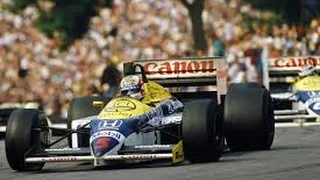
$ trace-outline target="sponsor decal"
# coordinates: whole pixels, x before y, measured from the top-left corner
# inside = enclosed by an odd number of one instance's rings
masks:
[[[302,81],[302,84],[305,86],[311,86],[320,87],[320,78],[308,78],[310,79],[306,79],[305,81]]]
[[[145,149],[154,149],[152,148],[159,149],[167,149],[171,147],[171,145],[138,145],[133,147],[136,147],[134,148]]]
[[[181,122],[182,118],[182,113],[178,113],[170,116],[163,117],[161,120],[160,125],[165,125],[177,123]]]
[[[102,120],[96,119],[91,121],[90,142],[90,147],[94,156],[96,157],[100,157],[112,150],[120,144],[124,142],[127,136],[134,132],[135,132],[135,120],[125,119],[127,120]],[[107,129],[102,129],[105,128]]]
[[[144,64],[145,73],[148,74],[155,73],[155,72],[162,75],[165,74],[177,74],[196,73],[200,72],[203,73],[207,73],[207,72],[211,73],[215,71],[214,65],[214,61],[212,60],[200,60],[196,61],[190,60],[179,61],[169,60],[171,61],[157,63],[153,62],[147,63]]]
[[[178,159],[183,158],[183,154],[180,152],[175,152],[175,159]]]
[[[111,100],[101,112],[98,116],[98,118],[105,119],[125,119],[140,115],[150,109],[150,107],[137,100],[125,97],[120,97],[122,98],[118,98]]]
[[[105,108],[104,111],[109,112],[122,112],[131,111],[136,109],[136,106],[134,102],[129,99],[118,99],[112,102],[112,103],[107,105],[108,108]]]
[[[45,149],[46,152],[53,152],[60,151],[58,152],[69,151],[78,151],[82,149],[79,148],[62,148],[58,149]]]
[[[206,58],[208,59],[170,59],[166,60],[160,59],[157,61],[141,61],[137,63],[141,65],[142,65],[148,78],[155,78],[159,79],[182,77],[206,77],[211,76],[211,77],[216,75],[215,62],[220,59]]]
[[[301,67],[307,65],[309,65],[320,66],[320,57],[291,57],[287,58],[278,58],[270,59],[270,66],[272,66],[276,68],[286,68]]]
[[[120,133],[116,131],[108,130],[104,131],[99,131],[91,135],[90,139],[90,143],[91,142],[96,139],[99,138],[103,137],[107,137],[112,138],[118,141],[118,142],[122,142],[125,138],[124,135],[123,135]]]
[[[182,162],[184,160],[184,156],[183,145],[182,141],[179,141],[178,144],[176,144],[172,151],[172,161],[174,164],[177,163]]]
[[[308,91],[312,92],[313,90],[313,92],[320,91],[320,76],[310,76],[306,77],[300,80],[294,84],[294,88],[300,91]]]
[[[78,159],[75,157],[51,157],[49,158],[42,158],[41,161],[44,162],[44,161],[49,162],[56,162],[67,161],[65,162],[71,161],[75,161]]]
[[[156,155],[154,154],[138,154],[136,155],[129,155],[121,156],[121,159],[124,160],[128,160],[143,159],[155,159],[156,157]]]
[[[99,122],[98,126],[98,130],[107,129],[109,129],[118,130],[120,126],[121,126],[123,121],[117,120],[103,120]]]
[[[93,146],[94,146],[94,149],[105,149],[109,147],[110,139],[111,138],[107,138],[101,137],[103,138],[98,138],[96,142],[95,142]]]

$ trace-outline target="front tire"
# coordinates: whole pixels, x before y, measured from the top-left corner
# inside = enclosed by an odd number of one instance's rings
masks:
[[[43,151],[47,144],[48,140],[49,131],[46,127],[48,126],[47,121],[44,114],[38,110],[32,109],[17,109],[10,115],[7,127],[5,142],[6,155],[8,163],[13,170],[24,171],[37,171],[42,169],[45,163],[25,163],[25,157],[29,154],[35,153]]]

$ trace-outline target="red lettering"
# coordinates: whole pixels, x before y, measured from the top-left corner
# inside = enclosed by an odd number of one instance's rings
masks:
[[[283,58],[274,60],[274,66],[277,67],[281,68],[288,67],[299,67],[307,65],[316,65],[314,66],[320,65],[320,59],[318,59],[313,57],[309,57],[307,58]]]
[[[191,61],[188,65],[187,70],[189,73],[197,73],[199,71],[200,67],[199,63],[198,63],[194,61],[192,63]]]
[[[157,64],[155,63],[146,63],[144,66],[145,73],[147,74],[151,74],[152,71],[151,70],[156,68],[157,66]],[[152,66],[154,67],[151,67]]]
[[[64,161],[74,161],[77,159],[74,157],[54,157],[50,158],[41,158],[43,159],[41,161],[45,162],[43,161],[52,162],[57,162],[61,161],[59,162]]]
[[[211,73],[215,71],[214,62],[213,60],[209,60],[195,61],[187,60],[175,61],[173,60],[171,61],[159,63],[155,62],[149,63],[144,64],[145,73],[148,74],[162,74],[160,75],[169,74],[181,74],[192,73],[192,74],[201,72],[204,73]]]
[[[201,69],[203,73],[210,72],[210,73],[214,72],[215,68],[214,67],[214,61],[202,61],[200,62],[201,66]]]
[[[285,65],[288,67],[297,67],[297,64],[294,59],[289,59],[288,63]]]
[[[320,58],[318,63],[317,60],[317,59],[311,57],[309,58],[308,59],[308,63],[315,66],[320,65]]]
[[[178,74],[180,71],[182,74],[186,73],[187,66],[186,62],[174,62],[174,74]]]
[[[123,156],[120,158],[124,160],[128,160],[143,159],[155,159],[156,157],[156,155],[152,154],[147,154],[143,155],[145,154],[142,154],[138,155],[129,155]]]
[[[283,63],[284,60],[282,59],[276,59],[275,62],[275,66],[278,67],[283,67],[284,66]]]
[[[158,69],[158,73],[161,74],[168,73],[166,74],[171,74],[172,73],[171,66],[169,62],[164,62],[166,63],[162,63],[160,68]]]

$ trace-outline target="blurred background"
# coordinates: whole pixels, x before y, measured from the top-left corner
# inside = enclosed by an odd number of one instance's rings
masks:
[[[212,56],[226,56],[229,69],[229,83],[250,82],[262,82],[262,60],[268,57],[291,56],[320,55],[320,0],[270,0],[266,1],[246,0],[0,0],[0,102],[16,102],[37,101],[42,104],[47,114],[54,118],[66,118],[67,114],[68,104],[73,97],[89,95],[102,93],[121,78],[122,63],[136,59]],[[107,69],[112,73],[103,72]]]

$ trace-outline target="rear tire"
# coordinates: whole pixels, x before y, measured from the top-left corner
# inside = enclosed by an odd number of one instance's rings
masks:
[[[108,99],[102,96],[87,96],[85,97],[79,97],[72,100],[69,106],[68,113],[68,117],[67,128],[71,130],[71,124],[74,120],[87,117],[89,116],[98,115],[102,109],[98,107],[93,106],[93,101],[102,101],[104,102],[104,106],[102,108],[105,106],[110,99]],[[78,138],[79,140],[78,144],[81,145],[77,147],[89,147],[89,134],[78,134]],[[72,142],[71,134],[68,138],[69,144],[70,148],[72,144]]]
[[[187,103],[185,108],[183,112],[182,123],[182,132],[186,158],[192,162],[199,162],[218,161],[222,154],[223,150],[223,144],[224,140],[222,130],[222,114],[219,107],[216,103],[211,100],[201,100]]]
[[[8,163],[13,170],[24,171],[37,171],[42,169],[45,163],[25,163],[25,157],[29,154],[35,153],[43,151],[46,146],[48,142],[49,131],[44,127],[48,127],[47,120],[44,114],[38,110],[32,109],[17,109],[10,115],[7,127],[5,142],[6,155]]]
[[[269,150],[273,142],[275,126],[274,128],[274,115],[271,96],[268,91],[257,84],[251,83],[249,84],[234,84],[230,87],[225,99],[224,120],[225,133],[226,139],[228,146],[232,151],[255,150]]]

